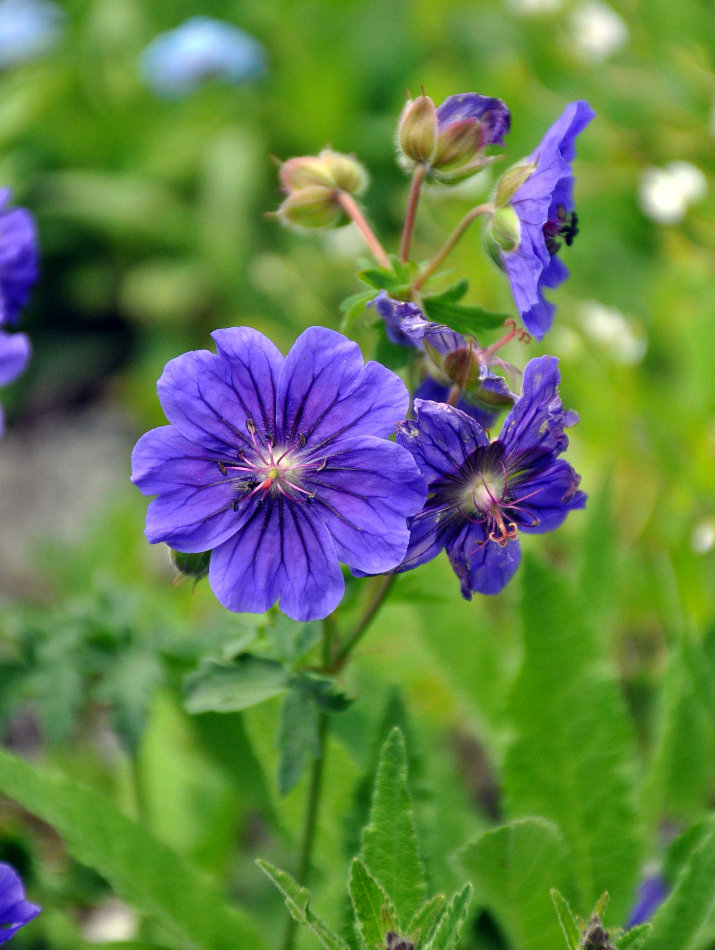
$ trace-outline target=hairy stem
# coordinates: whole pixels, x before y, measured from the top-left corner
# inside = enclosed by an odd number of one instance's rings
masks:
[[[421,188],[425,178],[426,172],[426,166],[420,162],[415,169],[413,175],[404,223],[400,249],[400,261],[404,262],[408,260],[411,241],[414,226]]]
[[[343,191],[338,191],[337,196],[341,206],[350,219],[356,224],[369,248],[380,265],[388,269],[392,267],[389,259],[380,242],[365,218],[352,196]]]
[[[441,265],[457,244],[468,227],[477,217],[492,210],[492,205],[484,204],[471,209],[464,217],[447,240],[442,248],[435,257],[413,283],[413,290],[419,290],[422,286],[435,272]]]

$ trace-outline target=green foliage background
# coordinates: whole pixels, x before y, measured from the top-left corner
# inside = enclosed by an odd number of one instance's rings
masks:
[[[612,892],[608,923],[623,924],[645,863],[663,860],[673,885],[697,841],[699,868],[687,870],[675,909],[695,880],[692,927],[677,946],[703,950],[713,933],[709,812],[715,793],[715,550],[696,540],[715,533],[715,305],[712,291],[715,188],[675,226],[656,225],[638,207],[641,172],[674,160],[690,160],[712,180],[714,76],[711,4],[654,0],[617,5],[630,34],[624,48],[599,62],[580,55],[572,21],[577,2],[528,16],[504,0],[268,0],[261,4],[152,0],[67,0],[65,36],[55,53],[0,74],[0,182],[37,215],[42,245],[42,277],[24,321],[36,351],[27,377],[1,395],[10,421],[0,453],[49,420],[71,425],[87,404],[120,413],[126,424],[126,477],[132,439],[163,420],[153,387],[167,358],[204,345],[215,327],[250,323],[286,347],[307,324],[338,325],[338,302],[357,290],[351,234],[299,237],[263,215],[281,201],[271,158],[314,153],[326,144],[358,155],[372,173],[366,208],[389,251],[396,248],[407,189],[391,145],[406,88],[441,98],[468,89],[505,99],[512,112],[509,159],[529,154],[569,100],[586,98],[598,114],[578,143],[576,195],[581,231],[566,260],[573,276],[556,293],[557,323],[544,342],[508,351],[516,364],[545,351],[560,355],[564,401],[582,416],[568,450],[591,501],[555,534],[525,540],[530,561],[501,596],[466,603],[444,558],[402,577],[340,686],[356,702],[333,716],[326,768],[327,799],[319,830],[313,896],[332,926],[346,933],[349,862],[359,850],[378,747],[395,722],[406,731],[415,817],[430,893],[459,891],[468,877],[476,890],[463,948],[549,947],[561,940],[547,889],[557,885],[583,917],[604,889]],[[304,778],[283,798],[276,792],[279,767],[285,791],[311,755],[312,732],[279,756],[280,697],[243,711],[187,713],[181,685],[203,658],[226,663],[253,644],[265,647],[265,663],[301,661],[315,643],[222,612],[205,584],[171,587],[171,573],[141,536],[146,502],[127,484],[112,491],[75,532],[72,548],[53,539],[52,518],[33,558],[0,575],[0,716],[6,744],[44,769],[89,784],[253,914],[261,940],[276,947],[283,924],[282,903],[254,858],[293,868],[306,792]],[[61,839],[14,803],[30,795],[0,773],[0,855],[20,866],[45,913],[15,941],[18,947],[78,947],[83,916],[114,887],[130,900],[129,874],[92,861],[52,813],[29,808],[60,831]],[[183,101],[158,101],[143,85],[136,58],[152,37],[198,11],[228,19],[255,35],[267,48],[270,69],[264,80],[236,89],[211,82]],[[450,260],[456,275],[470,278],[470,303],[513,313],[507,282],[486,259],[476,227]],[[491,184],[488,174],[481,190],[425,195],[413,253],[425,260]],[[642,361],[624,365],[581,318],[587,300],[620,310],[648,346]],[[155,901],[143,900],[142,940],[168,947],[191,946],[193,920],[180,932]],[[652,947],[670,946],[681,915],[671,908]],[[544,861],[506,866],[502,856],[535,853]],[[53,471],[30,467],[52,498]],[[355,331],[369,356],[375,344],[365,326]],[[535,887],[547,903],[528,904]],[[89,472],[76,471],[77,493]]]

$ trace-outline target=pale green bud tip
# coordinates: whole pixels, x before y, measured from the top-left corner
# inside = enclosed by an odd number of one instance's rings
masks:
[[[481,148],[482,142],[482,131],[481,124],[476,120],[469,119],[449,124],[440,134],[433,163],[435,169],[447,171],[461,169],[475,160]],[[471,171],[472,174],[480,168],[481,164],[477,164]]]
[[[179,574],[193,578],[197,581],[208,575],[211,551],[196,553],[186,553],[180,552],[170,549],[170,555],[172,563]]]
[[[354,156],[344,155],[325,148],[316,156],[303,156],[290,159],[282,164],[280,170],[280,178],[282,186],[289,195],[307,188],[321,187],[341,190],[353,195],[359,195],[365,190],[368,180],[366,171]]]
[[[328,228],[338,225],[343,217],[343,213],[334,187],[316,186],[310,186],[293,192],[286,197],[278,209],[278,215],[284,223],[303,229]]]
[[[537,168],[537,162],[520,162],[508,169],[499,179],[496,186],[495,203],[497,207],[505,206],[512,199],[518,190],[531,176]]]
[[[487,225],[486,233],[488,246],[493,242],[499,250],[506,252],[516,249],[519,245],[521,237],[521,225],[518,215],[512,206],[506,206],[495,211]]]
[[[398,124],[397,144],[401,155],[411,163],[422,164],[430,164],[433,158],[437,142],[437,117],[435,103],[428,97],[423,94],[414,100],[408,100],[404,108]]]

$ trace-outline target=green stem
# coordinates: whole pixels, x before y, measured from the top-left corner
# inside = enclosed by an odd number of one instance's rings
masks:
[[[351,220],[356,224],[369,248],[380,265],[391,270],[392,266],[390,261],[379,240],[368,223],[352,196],[346,192],[338,191],[337,195],[340,205]]]
[[[372,622],[385,600],[396,578],[393,573],[379,578],[373,595],[367,605],[363,614],[353,629],[334,656],[332,666],[332,672],[339,672],[346,663],[349,656]]]
[[[441,265],[456,245],[470,224],[479,216],[492,210],[492,205],[484,204],[471,209],[457,226],[442,248],[413,284],[413,289],[419,290],[423,285]]]
[[[411,241],[414,226],[421,188],[425,178],[426,172],[426,166],[421,163],[416,166],[413,175],[404,224],[400,250],[400,261],[403,263],[408,260]]]

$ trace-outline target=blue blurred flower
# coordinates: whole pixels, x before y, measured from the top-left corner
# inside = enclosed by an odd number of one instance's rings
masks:
[[[668,896],[670,889],[663,875],[659,872],[651,875],[643,880],[639,888],[637,901],[630,913],[626,928],[626,930],[646,922],[651,918],[660,905]]]
[[[470,600],[473,592],[496,594],[509,582],[520,562],[519,530],[529,533],[543,533],[556,529],[571,511],[585,506],[586,495],[577,489],[581,479],[565,460],[558,458],[569,443],[564,430],[578,421],[575,413],[564,411],[558,392],[559,375],[557,358],[545,356],[530,360],[525,369],[522,394],[507,417],[499,437],[491,442],[482,426],[465,413],[449,405],[416,399],[417,420],[398,425],[397,442],[411,451],[428,484],[429,495],[423,511],[408,521],[411,533],[407,554],[398,571],[405,571],[431,560],[444,548],[459,579],[463,596]]]
[[[21,927],[25,925],[40,913],[41,908],[25,899],[22,882],[19,876],[9,864],[0,863],[0,944],[4,944],[12,938]]]
[[[10,196],[9,189],[0,189],[0,326],[11,325],[15,323],[19,310],[27,301],[30,289],[37,279],[38,271],[38,260],[37,241],[34,220],[30,212],[23,208],[8,208],[4,207]]]
[[[0,0],[0,69],[4,69],[35,58],[47,53],[55,47],[59,40],[64,22],[65,14],[59,6],[49,0]]]
[[[23,371],[29,359],[31,350],[29,339],[25,334],[21,333],[8,334],[0,330],[0,386],[7,385],[19,376]],[[2,407],[0,407],[0,435],[3,430],[3,418]]]
[[[188,95],[204,82],[213,78],[219,78],[231,83],[237,84],[256,78],[266,70],[266,58],[264,48],[256,39],[230,23],[202,16],[191,18],[173,30],[160,34],[146,47],[141,56],[142,71],[149,87],[160,97],[180,98]]]

